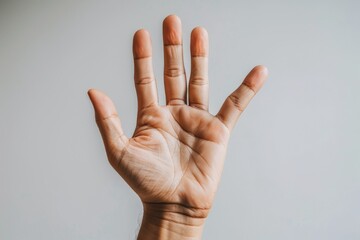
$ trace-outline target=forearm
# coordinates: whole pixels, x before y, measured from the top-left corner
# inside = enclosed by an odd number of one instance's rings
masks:
[[[149,239],[154,240],[173,239],[190,240],[201,239],[203,227],[209,210],[207,209],[197,209],[185,207],[177,204],[144,204],[144,214],[140,230],[138,236],[138,240],[145,240]]]

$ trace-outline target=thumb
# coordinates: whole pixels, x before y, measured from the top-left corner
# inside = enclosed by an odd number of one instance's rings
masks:
[[[115,106],[110,98],[100,91],[93,89],[88,90],[88,94],[94,108],[96,122],[102,136],[106,151],[109,161],[114,158],[119,160],[122,156],[121,155],[128,142],[128,138],[124,134],[122,129],[120,120],[117,113]]]

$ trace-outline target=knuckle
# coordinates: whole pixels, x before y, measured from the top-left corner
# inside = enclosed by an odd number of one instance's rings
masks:
[[[150,75],[146,75],[148,76],[137,77],[135,81],[136,84],[139,85],[143,85],[151,83],[154,81],[154,77]]]
[[[256,93],[255,89],[255,85],[250,82],[245,81],[241,84],[255,95]]]
[[[203,85],[208,85],[208,81],[207,77],[199,76],[193,76],[192,78],[191,76],[190,83],[190,84],[194,85],[205,86]]]
[[[241,112],[243,112],[245,108],[243,105],[239,96],[234,94],[231,94],[228,98],[232,103],[235,107],[235,108]]]
[[[184,69],[183,67],[177,66],[172,66],[170,67],[166,67],[164,73],[165,76],[170,77],[177,77],[181,76],[185,74]]]
[[[117,119],[119,118],[118,114],[113,113],[113,114],[103,117],[98,117],[97,115],[95,119],[97,124],[102,124],[100,123],[105,122],[113,119]]]

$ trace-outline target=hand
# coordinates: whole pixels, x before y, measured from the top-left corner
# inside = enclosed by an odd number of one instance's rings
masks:
[[[91,89],[88,93],[94,107],[96,120],[104,142],[108,159],[113,167],[139,196],[144,206],[144,218],[138,238],[160,239],[162,237],[166,239],[200,238],[202,227],[211,207],[221,175],[228,141],[231,129],[254,95],[259,91],[267,76],[267,69],[262,66],[257,66],[248,74],[243,82],[225,101],[219,112],[214,116],[208,112],[208,56],[209,52],[208,41],[208,35],[205,29],[200,27],[193,29],[191,36],[191,71],[189,83],[189,94],[187,94],[187,81],[183,61],[181,25],[180,19],[174,15],[169,15],[163,22],[164,60],[164,80],[166,95],[166,105],[161,107],[158,103],[156,84],[152,67],[152,52],[150,36],[146,30],[139,30],[135,33],[133,41],[134,69],[134,75],[138,104],[137,126],[131,139],[124,135],[114,104],[108,97],[99,91]],[[186,103],[189,96],[189,104]]]

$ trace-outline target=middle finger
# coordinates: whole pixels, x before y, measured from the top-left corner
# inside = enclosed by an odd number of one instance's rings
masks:
[[[183,59],[182,35],[181,26],[181,22],[179,18],[175,15],[170,15],[164,19],[163,24],[163,32],[164,54],[164,80],[166,99],[166,105],[175,105],[186,104],[186,85],[186,77]]]

